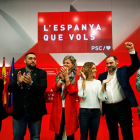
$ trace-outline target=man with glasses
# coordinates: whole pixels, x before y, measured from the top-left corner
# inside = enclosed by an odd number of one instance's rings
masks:
[[[14,73],[13,79],[9,85],[8,87],[8,91],[11,92],[15,92],[14,98],[13,109],[13,132],[14,136],[13,140],[23,140],[26,133],[26,129],[27,123],[29,129],[30,135],[30,139],[33,140],[40,140],[40,135],[42,116],[46,114],[47,114],[44,96],[44,92],[45,92],[47,86],[46,73],[43,69],[36,68],[36,57],[35,53],[31,52],[30,52],[25,55],[25,59],[24,61],[26,65],[26,67],[21,69],[16,70]]]

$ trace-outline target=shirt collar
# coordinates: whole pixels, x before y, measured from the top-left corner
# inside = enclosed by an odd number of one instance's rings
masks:
[[[25,66],[26,75],[27,73],[31,73],[30,74],[34,71],[34,69],[30,71],[27,70]]]
[[[109,70],[108,72],[108,76],[113,76],[116,75],[117,69],[119,68],[117,68],[114,73],[115,74],[111,75],[109,74]]]

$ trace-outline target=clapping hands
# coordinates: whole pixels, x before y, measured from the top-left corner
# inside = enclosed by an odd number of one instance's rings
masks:
[[[61,68],[61,69],[62,78],[66,79],[64,78],[68,76],[68,68],[64,66]]]
[[[23,82],[27,84],[28,85],[31,83],[32,79],[30,73],[27,74],[27,76],[24,72],[22,76],[21,74],[21,72],[20,70],[17,74],[17,80],[20,85],[22,82]]]

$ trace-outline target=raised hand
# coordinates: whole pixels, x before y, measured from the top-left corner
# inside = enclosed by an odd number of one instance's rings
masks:
[[[80,76],[84,79],[82,80],[86,80],[86,78],[85,74],[81,71],[80,72]]]
[[[104,80],[103,79],[103,84],[104,84],[108,83],[112,78],[113,80],[113,77],[109,77],[111,78],[108,78]]]
[[[129,42],[125,42],[125,45],[126,47],[129,51],[130,52],[134,51],[134,47],[133,43]]]
[[[110,77],[110,78],[103,80],[102,85],[101,91],[104,93],[105,89],[105,84],[109,82],[113,77]]]
[[[21,76],[21,72],[20,70],[17,74],[17,80],[20,85],[23,81],[25,73],[22,75]]]

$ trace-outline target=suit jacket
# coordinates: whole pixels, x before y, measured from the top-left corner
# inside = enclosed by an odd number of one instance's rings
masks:
[[[131,60],[131,65],[129,66],[124,66],[117,69],[117,73],[116,73],[118,81],[121,87],[125,94],[131,105],[131,107],[137,107],[138,105],[138,104],[133,91],[129,82],[129,78],[139,69],[140,64],[139,59],[137,55],[137,53],[133,54],[130,54]],[[105,72],[99,75],[98,79],[102,82],[103,80],[107,78],[108,72],[109,71]],[[103,103],[103,115],[105,112],[105,103]]]
[[[25,68],[21,68],[23,69],[19,69],[14,72],[14,75],[12,80],[8,87],[8,91],[11,92],[15,92],[13,106],[13,118],[19,120],[21,116],[23,111],[26,110],[28,114],[29,119],[34,120],[36,120],[40,118],[44,115],[47,114],[45,102],[44,93],[46,89],[47,86],[46,73],[45,71],[38,68],[36,68],[32,71],[31,75],[33,83],[31,84],[33,85],[28,85],[23,82],[22,82],[20,87],[17,83],[17,75],[18,71],[21,71],[21,75],[22,74],[27,71],[26,70]]]
[[[1,129],[2,120],[4,119],[8,116],[3,106],[2,97],[4,87],[3,82],[3,81],[4,80],[0,79],[0,131]]]

